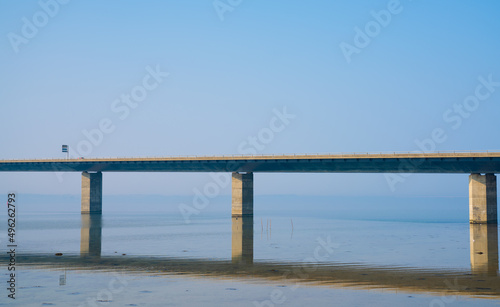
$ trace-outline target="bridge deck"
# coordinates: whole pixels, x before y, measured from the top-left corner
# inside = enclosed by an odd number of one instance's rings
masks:
[[[60,158],[38,159],[16,159],[0,160],[0,162],[66,162],[70,161],[74,162],[89,161],[166,161],[189,160],[242,160],[253,159],[257,160],[268,159],[348,159],[352,158],[361,159],[396,158],[402,159],[409,158],[439,158],[496,157],[500,157],[500,152],[444,152],[426,153],[420,152],[416,153],[408,152],[395,152],[391,153],[347,153],[325,154],[272,154],[250,155],[232,155],[196,156],[192,155],[186,156],[145,157],[119,157],[97,158],[82,158],[72,159]]]
[[[23,172],[37,171],[48,172],[67,171],[140,172],[303,172],[321,172],[401,173],[500,173],[500,152],[455,152],[451,153],[400,153],[378,154],[325,154],[253,155],[165,157],[63,159],[0,160],[0,171],[11,171]]]

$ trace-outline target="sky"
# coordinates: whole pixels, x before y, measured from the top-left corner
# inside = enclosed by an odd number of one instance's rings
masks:
[[[41,0],[41,1],[0,1],[0,109],[3,127],[0,133],[0,159],[66,157],[61,151],[61,144],[69,144],[71,157],[141,157],[146,156],[367,152],[500,151],[498,140],[500,105],[500,25],[498,1],[427,1],[419,0],[325,1],[202,0],[182,1],[95,1]],[[444,197],[467,196],[468,175],[410,175],[392,188],[383,174],[255,174],[255,194],[440,196]],[[201,190],[215,178],[205,173],[104,173],[105,194],[192,195],[195,188]],[[80,173],[1,173],[0,192],[13,190],[28,194],[80,194]],[[230,188],[224,185],[219,193],[230,194]]]

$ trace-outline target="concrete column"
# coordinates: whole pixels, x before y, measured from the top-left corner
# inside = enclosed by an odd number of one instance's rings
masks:
[[[497,223],[497,189],[496,176],[493,174],[480,175],[482,174],[471,174],[469,177],[469,211],[470,223]]]
[[[80,254],[82,256],[91,256],[98,257],[101,255],[102,221],[102,214],[82,214],[81,217],[81,231]]]
[[[102,213],[102,172],[92,173],[84,172],[82,173],[81,203],[81,214],[89,213],[100,214]]]
[[[471,270],[473,274],[484,274],[492,276],[496,276],[499,268],[498,241],[498,226],[495,224],[470,224],[470,250]]]
[[[242,264],[247,265],[253,263],[253,216],[245,216],[241,217],[232,217],[232,262],[236,264]]]
[[[253,216],[253,173],[247,173],[243,174],[239,173],[232,173],[232,217],[247,216]]]

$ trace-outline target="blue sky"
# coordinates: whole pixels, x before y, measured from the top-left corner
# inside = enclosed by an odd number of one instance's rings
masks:
[[[283,109],[294,116],[283,128],[255,150],[259,153],[304,153],[410,151],[421,150],[418,144],[430,139],[435,128],[445,133],[429,150],[500,150],[497,133],[500,129],[500,87],[494,82],[500,82],[499,1],[480,1],[303,1],[60,1],[1,1],[0,6],[0,106],[3,128],[0,134],[0,159],[64,157],[60,145],[69,144],[73,155],[90,157],[239,154],[249,137],[257,137]],[[467,175],[411,175],[392,192],[382,174],[256,174],[256,194],[387,195],[467,196]],[[105,194],[141,193],[186,195],[212,179],[206,174],[105,174]],[[79,194],[80,174],[1,174],[0,178],[1,190],[16,190],[26,193],[56,193]],[[162,71],[161,83],[152,76],[146,84],[155,89],[144,90],[144,80],[152,70]],[[121,99],[134,93],[147,95],[128,105]],[[100,139],[94,132],[103,120],[109,125]],[[341,47],[348,44],[358,51],[347,56]],[[365,38],[363,46],[359,44],[359,30]],[[84,131],[95,138],[93,144]]]

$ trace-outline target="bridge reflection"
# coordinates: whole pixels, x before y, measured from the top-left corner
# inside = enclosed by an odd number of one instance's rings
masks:
[[[498,251],[498,228],[496,224],[470,224],[470,248],[471,270],[462,270],[431,268],[425,269],[380,266],[332,262],[328,263],[272,262],[254,261],[254,229],[252,217],[232,218],[232,256],[230,261],[222,260],[163,257],[133,256],[101,256],[102,232],[101,214],[82,215],[80,256],[67,256],[59,257],[52,255],[35,254],[19,256],[19,264],[39,269],[94,270],[129,272],[135,274],[148,274],[169,275],[176,274],[214,278],[246,280],[251,281],[255,279],[269,283],[290,284],[298,284],[302,283],[312,286],[352,287],[366,289],[388,289],[400,291],[432,293],[473,296],[479,296],[500,299],[500,279],[498,275],[499,262]],[[0,262],[8,261],[4,256],[0,256]]]
[[[485,274],[493,276],[497,276],[499,267],[498,246],[498,228],[497,224],[470,224],[470,248],[471,270],[473,274]]]
[[[254,225],[252,216],[248,217],[245,216],[241,217],[232,217],[232,262],[240,264],[253,264],[253,236],[254,238],[253,227]]]
[[[81,230],[80,251],[81,256],[95,256],[99,257],[101,255],[102,237],[102,214],[87,214],[85,215],[81,215]]]
[[[497,224],[470,224],[470,251],[471,273],[484,275],[497,276],[499,268],[498,239],[498,228]],[[232,263],[249,265],[253,264],[254,248],[253,249],[254,237],[254,222],[252,216],[246,217],[232,217]],[[80,255],[84,257],[92,256],[95,257],[100,257],[101,253],[102,237],[102,214],[89,214],[81,216],[81,230]]]
[[[232,217],[232,262],[238,264],[253,264],[253,227],[254,225],[252,216],[245,216],[241,217]],[[87,214],[85,215],[81,215],[81,228],[80,251],[80,255],[83,257],[101,257],[102,235],[102,214]]]

